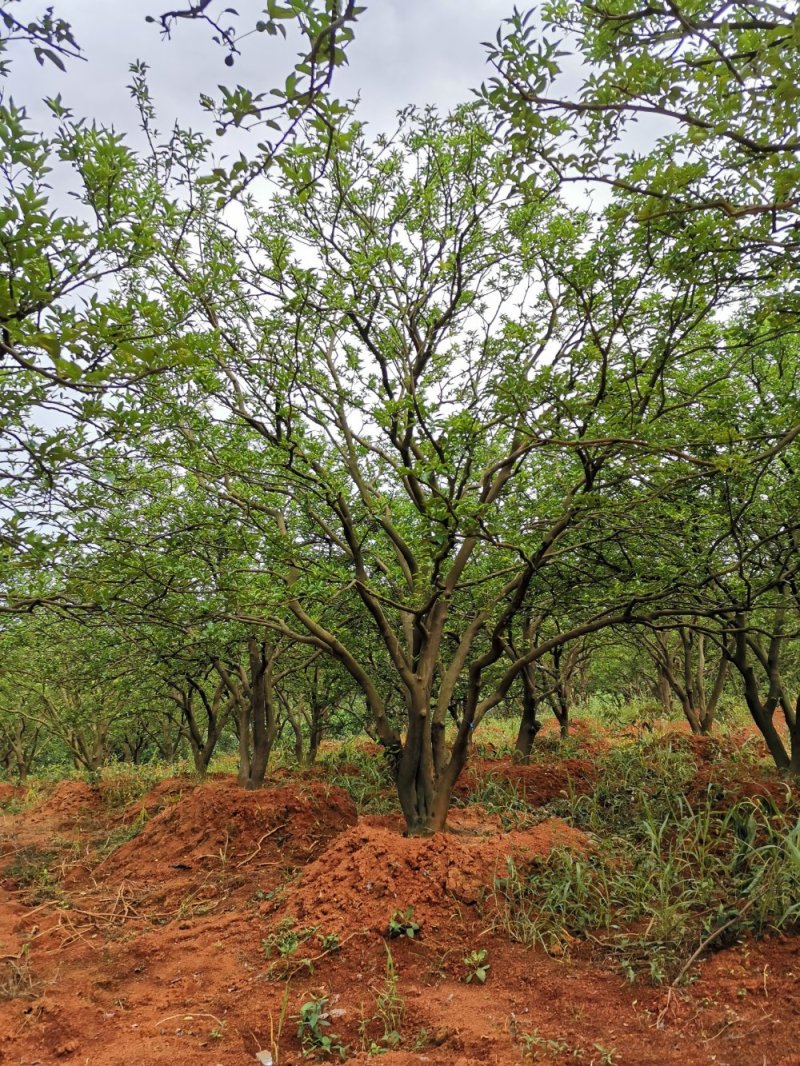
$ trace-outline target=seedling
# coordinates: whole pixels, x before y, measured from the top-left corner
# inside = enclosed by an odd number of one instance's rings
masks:
[[[280,958],[286,958],[294,954],[300,945],[310,939],[316,933],[316,927],[294,928],[294,919],[284,919],[278,928],[261,941],[265,957],[268,959],[277,954]]]
[[[343,1061],[346,1057],[346,1050],[335,1034],[323,1032],[331,1025],[327,1010],[328,996],[322,996],[308,1000],[299,1009],[297,1034],[306,1055],[331,1055],[338,1054]]]
[[[482,984],[486,981],[490,965],[486,960],[489,952],[485,949],[479,949],[471,952],[464,957],[464,963],[467,968],[467,972],[464,979],[466,983],[471,983],[475,981]]]
[[[409,907],[402,911],[396,910],[390,918],[388,924],[388,938],[393,939],[405,936],[413,940],[420,931],[420,925],[413,920],[413,907]]]
[[[562,1040],[547,1038],[535,1031],[530,1034],[520,1034],[519,1041],[522,1046],[524,1056],[536,1062],[558,1057],[560,1062],[564,1057],[578,1060],[583,1059],[583,1052],[580,1048],[574,1047]]]
[[[330,933],[326,934],[318,934],[318,937],[322,951],[326,953],[334,953],[340,950],[341,945],[339,937],[336,933]]]

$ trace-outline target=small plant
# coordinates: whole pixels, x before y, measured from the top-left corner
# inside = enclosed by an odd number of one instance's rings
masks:
[[[420,925],[413,920],[413,907],[408,907],[403,911],[395,910],[389,920],[387,934],[390,939],[393,939],[405,936],[413,940],[420,931]]]
[[[227,865],[228,861],[228,855],[230,843],[230,837],[228,832],[226,829],[224,843],[218,848],[218,853],[220,864],[224,869]]]
[[[334,953],[340,950],[341,944],[339,936],[335,933],[328,933],[323,935],[318,935],[321,950],[325,953]]]
[[[123,844],[136,837],[142,830],[148,819],[147,810],[143,807],[136,818],[128,825],[120,827],[111,831],[106,840],[99,848],[99,853],[104,856],[109,855]]]
[[[398,989],[398,978],[392,954],[386,945],[387,956],[383,986],[379,992],[375,994],[375,1001],[377,1010],[376,1017],[383,1025],[384,1032],[380,1039],[380,1043],[384,1049],[396,1049],[400,1044],[402,1039],[401,1034],[402,1025],[405,1013],[405,1002]]]
[[[532,818],[532,811],[522,791],[512,782],[503,776],[493,772],[487,773],[476,771],[473,786],[470,791],[469,802],[480,805],[486,809],[487,813],[499,817],[504,830],[506,831],[529,824]]]
[[[271,1009],[269,1011],[270,1033],[270,1050],[269,1055],[271,1058],[274,1066],[279,1066],[281,1040],[288,1009],[290,987],[289,982],[286,982],[280,1009],[277,1020],[277,1025]]]
[[[56,853],[52,850],[44,850],[34,847],[25,847],[16,852],[14,860],[5,871],[6,876],[22,888],[30,890],[32,901],[39,902],[57,897],[56,878],[52,868]]]
[[[393,784],[389,768],[384,760],[376,759],[365,751],[357,744],[347,744],[333,754],[323,757],[322,762],[329,765],[331,772],[328,784],[345,789],[353,800],[360,814],[370,813],[375,814],[391,812],[394,808]]]
[[[103,769],[99,783],[100,784],[102,801],[107,810],[115,810],[123,808],[138,799],[156,784],[159,779],[160,773],[158,768],[138,766],[135,770],[129,768],[119,769],[108,767]]]
[[[475,981],[482,984],[486,982],[490,965],[487,961],[488,952],[485,948],[472,951],[465,956],[463,960],[467,970],[464,980],[467,984]]]
[[[535,1031],[529,1034],[524,1033],[519,1035],[519,1042],[522,1046],[524,1058],[531,1058],[535,1062],[567,1057],[578,1060],[582,1058],[582,1052],[579,1048],[575,1048],[563,1040],[547,1038]]]
[[[346,1057],[346,1050],[335,1034],[325,1032],[331,1025],[328,1010],[328,997],[324,995],[307,1001],[299,1008],[297,1035],[301,1042],[305,1055],[338,1055],[343,1061]]]
[[[23,998],[32,998],[36,996],[39,985],[32,973],[27,947],[25,947],[17,958],[8,958],[0,967],[0,1002]]]
[[[310,939],[316,933],[316,927],[294,928],[294,919],[288,918],[282,921],[276,930],[262,940],[262,946],[265,958],[270,959],[276,955],[280,958],[286,958],[294,954],[300,945]]]

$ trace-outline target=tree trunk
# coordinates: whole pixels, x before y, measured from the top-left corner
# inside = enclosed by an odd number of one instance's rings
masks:
[[[472,720],[475,707],[465,709],[449,758],[444,765],[437,769],[434,748],[433,710],[424,703],[424,695],[419,694],[409,709],[407,734],[398,765],[396,779],[399,800],[406,822],[406,835],[411,836],[429,835],[445,830],[453,788],[467,760],[469,744],[472,734]]]
[[[305,765],[307,761],[304,749],[304,736],[299,717],[295,712],[290,709],[287,702],[285,709],[285,714],[294,735],[294,754],[295,760],[299,766]]]
[[[773,721],[775,711],[780,703],[780,686],[777,662],[781,641],[779,626],[771,641],[769,655],[763,663],[769,686],[769,695],[762,701],[754,668],[750,662],[746,618],[742,615],[735,617],[732,648],[724,653],[735,666],[743,679],[745,700],[752,717],[763,737],[778,770],[785,776],[791,776],[794,752],[788,753]]]
[[[559,724],[559,735],[562,740],[569,738],[569,703],[561,685],[558,685],[555,692],[550,701],[553,712]]]
[[[260,788],[263,784],[272,748],[277,735],[277,718],[272,681],[272,656],[265,641],[259,642],[254,636],[248,639],[248,656],[250,668],[251,718],[253,741],[253,752],[249,774],[245,787],[250,790]]]
[[[426,835],[439,829],[433,825],[433,811],[436,786],[431,720],[427,707],[417,706],[409,707],[408,728],[397,776],[398,797],[406,822],[408,835]]]
[[[312,766],[316,761],[324,732],[325,714],[328,706],[320,701],[315,690],[312,695],[308,752],[306,762],[307,766]]]
[[[667,718],[670,714],[672,709],[672,698],[669,680],[663,667],[661,664],[657,664],[657,678],[655,688],[657,698],[661,706],[662,712]]]
[[[790,724],[789,730],[790,746],[790,761],[788,771],[789,778],[796,784],[800,784],[800,695],[798,697],[794,712],[794,719]]]
[[[535,738],[541,727],[538,717],[538,700],[530,667],[522,671],[523,691],[522,712],[512,760],[516,763],[525,764],[529,762]]]
[[[220,659],[214,659],[213,664],[230,696],[234,710],[233,720],[238,740],[238,768],[237,781],[240,786],[247,787],[251,775],[250,730],[252,714],[252,684],[248,685],[246,674],[240,665],[233,675],[227,665]]]
[[[241,700],[237,702],[237,713],[236,718],[238,741],[238,768],[237,781],[240,786],[245,787],[250,777],[250,726],[251,710],[249,702]]]
[[[711,693],[702,709],[700,718],[701,732],[705,735],[710,735],[715,718],[716,710],[724,688],[727,677],[729,665],[727,658],[721,653],[714,685]]]

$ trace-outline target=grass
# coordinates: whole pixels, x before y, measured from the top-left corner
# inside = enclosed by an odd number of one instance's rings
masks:
[[[472,784],[468,799],[460,804],[457,799],[452,806],[477,804],[485,808],[488,813],[498,815],[505,829],[516,827],[520,822],[527,823],[531,820],[531,809],[518,785],[502,774],[477,768],[471,771]]]
[[[343,743],[336,751],[323,753],[318,762],[328,769],[327,781],[330,785],[341,787],[352,799],[359,814],[377,814],[394,813],[397,809],[396,793],[387,764],[384,758],[365,751],[357,741]]]
[[[724,947],[747,933],[758,934],[800,926],[800,821],[795,810],[782,814],[768,801],[721,802],[718,786],[711,786],[694,801],[687,799],[697,770],[688,752],[659,740],[642,741],[608,752],[593,793],[553,802],[548,809],[591,835],[592,849],[585,855],[562,849],[523,868],[510,860],[504,875],[495,880],[493,900],[497,923],[513,938],[563,956],[579,942],[588,942],[615,959],[630,981],[644,974],[657,984],[685,978],[701,951]]]
[[[104,858],[108,856],[124,844],[138,836],[146,824],[148,816],[143,808],[139,815],[129,824],[117,827],[109,832],[105,840],[98,848],[98,854]]]
[[[56,893],[57,880],[54,870],[54,864],[58,856],[57,850],[43,849],[33,846],[26,846],[16,850],[12,861],[3,871],[4,876],[21,888],[30,890],[33,898],[37,901],[53,898]]]
[[[384,1030],[379,1042],[382,1049],[394,1049],[400,1046],[402,1039],[402,1030],[405,1013],[405,1002],[399,990],[399,982],[393,956],[387,944],[385,945],[387,954],[384,978],[382,986],[374,995],[376,1010],[375,1018],[381,1022]]]
[[[16,999],[35,998],[38,994],[42,986],[33,974],[27,950],[23,949],[19,956],[5,959],[0,965],[0,1002],[8,1002]]]
[[[28,780],[24,785],[19,786],[19,791],[0,802],[0,809],[6,814],[18,814],[41,801],[42,797],[41,782]]]
[[[164,772],[164,767],[154,764],[147,764],[134,767],[128,766],[111,765],[103,768],[99,780],[103,802],[107,809],[114,810],[124,808],[145,794],[166,776],[172,776]]]

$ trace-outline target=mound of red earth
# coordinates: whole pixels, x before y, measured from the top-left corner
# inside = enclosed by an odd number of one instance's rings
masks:
[[[520,798],[532,806],[541,806],[572,791],[579,794],[590,792],[596,779],[598,771],[596,764],[586,759],[566,758],[557,762],[533,762],[527,765],[516,764],[509,759],[494,759],[474,760],[462,775],[456,787],[455,794],[462,799],[479,790],[488,779],[496,778],[509,783]]]
[[[441,833],[428,837],[403,837],[383,819],[366,817],[344,832],[306,869],[298,886],[287,893],[282,910],[302,921],[339,934],[351,928],[385,932],[391,915],[413,908],[413,920],[428,932],[441,928],[456,907],[477,903],[491,888],[494,878],[506,875],[509,859],[521,866],[562,846],[584,853],[589,847],[586,836],[559,819],[550,819],[528,829],[482,835]]]
[[[285,786],[245,791],[228,778],[203,784],[187,792],[178,789],[173,802],[148,819],[136,836],[116,849],[102,864],[104,877],[114,877],[136,881],[165,879],[174,870],[201,871],[206,868],[236,870],[252,862],[257,866],[269,863],[306,862],[321,851],[329,840],[356,821],[356,812],[351,799],[342,789],[311,782],[301,789]],[[149,805],[146,800],[138,806],[146,811]]]
[[[4,782],[0,781],[0,806],[5,806],[24,794],[24,789],[9,782]]]
[[[147,792],[127,805],[123,816],[125,821],[132,821],[145,815],[150,816],[157,814],[167,807],[180,801],[184,794],[188,794],[198,787],[198,779],[186,774],[162,780]],[[230,778],[221,778],[229,782]],[[208,783],[213,779],[209,778]]]
[[[76,780],[59,782],[43,802],[37,805],[26,813],[26,821],[30,824],[48,823],[54,828],[68,828],[99,809],[103,805],[99,789],[85,782]]]

